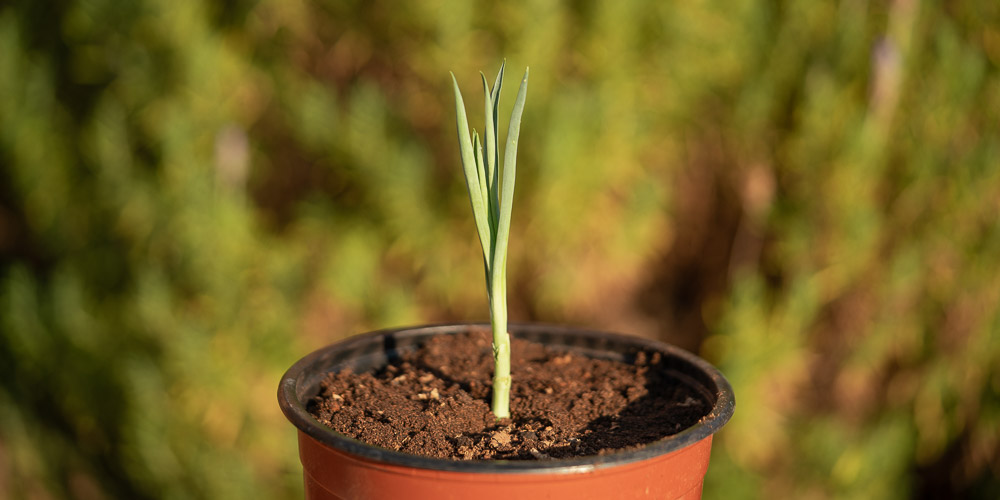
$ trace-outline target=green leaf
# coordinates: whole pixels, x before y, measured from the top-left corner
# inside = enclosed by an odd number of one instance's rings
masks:
[[[485,200],[484,205],[487,212],[486,216],[488,227],[489,238],[486,240],[481,240],[485,259],[492,259],[494,248],[495,235],[496,231],[495,226],[488,202],[489,196],[487,181],[486,171],[484,163],[482,145],[477,132],[473,128],[473,148],[475,152],[476,169],[479,182],[482,199]],[[492,267],[492,263],[486,267],[488,274]]]
[[[505,271],[506,263],[506,252],[510,229],[511,213],[515,180],[517,143],[519,134],[521,118],[525,102],[529,72],[527,67],[520,85],[509,123],[506,148],[504,154],[504,162],[502,188],[502,197],[500,203],[500,217],[492,265],[494,293],[499,292],[498,286],[505,280],[505,276],[497,276]]]
[[[471,204],[473,209],[474,217],[486,260],[492,258],[492,251],[488,247],[491,237],[489,226],[488,201],[483,197],[475,154],[470,136],[464,101],[454,74],[452,74],[453,85],[455,94],[456,110],[456,118],[461,158]]]
[[[486,169],[485,182],[487,186],[486,195],[489,205],[491,236],[495,239],[498,219],[498,200],[494,194],[499,190],[496,181],[498,177],[497,131],[496,112],[494,108],[489,86],[485,76],[480,72],[485,96],[484,114],[485,118],[484,138],[486,147],[486,153],[485,157]]]
[[[493,153],[493,157],[495,168],[491,171],[492,176],[490,179],[490,200],[491,212],[495,218],[493,221],[494,227],[498,224],[499,210],[499,120],[498,116],[499,110],[499,102],[503,79],[505,66],[505,60],[504,60],[499,71],[490,96],[492,103],[492,115],[494,126],[494,142],[496,146]]]

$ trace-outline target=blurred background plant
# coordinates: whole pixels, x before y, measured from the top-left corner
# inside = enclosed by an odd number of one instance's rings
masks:
[[[533,69],[531,105],[526,109],[509,271],[511,318],[587,325],[664,339],[701,353],[724,369],[738,392],[738,413],[716,440],[706,498],[995,498],[1000,482],[1000,3],[895,1],[495,2],[474,9],[468,2],[303,1],[11,0],[0,8],[0,498],[290,498],[302,494],[293,429],[279,413],[274,395],[280,373],[308,350],[369,329],[430,321],[484,320],[480,265],[457,153],[448,72],[469,76],[502,60]]]

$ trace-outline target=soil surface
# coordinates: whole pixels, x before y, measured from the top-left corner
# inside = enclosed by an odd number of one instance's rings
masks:
[[[307,404],[310,412],[320,421],[339,432],[370,444],[413,454],[452,459],[508,459],[525,460],[589,456],[638,447],[676,433],[700,421],[712,408],[706,397],[671,375],[662,365],[660,355],[639,353],[635,364],[587,358],[516,338],[512,339],[512,364],[511,419],[496,420],[489,409],[493,360],[491,342],[488,332],[474,332],[466,334],[434,337],[423,348],[374,373],[354,373],[346,371],[329,375],[322,384],[320,393]]]

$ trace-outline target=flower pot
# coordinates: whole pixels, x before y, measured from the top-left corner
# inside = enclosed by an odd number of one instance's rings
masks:
[[[571,459],[527,461],[488,460],[476,461],[447,460],[407,454],[372,446],[338,433],[318,422],[306,409],[307,400],[316,395],[324,375],[349,367],[358,372],[382,367],[403,352],[417,349],[430,336],[460,333],[483,325],[454,324],[379,331],[356,336],[313,352],[292,366],[281,380],[277,397],[283,413],[298,429],[300,456],[304,471],[306,499],[435,499],[509,500],[514,499],[629,499],[633,498],[700,499],[703,479],[708,467],[712,437],[732,416],[735,399],[730,385],[719,371],[703,360],[674,346],[641,338],[548,325],[511,324],[512,336],[591,357],[629,361],[630,355],[640,351],[662,353],[664,366],[680,381],[698,390],[713,407],[700,422],[674,435],[636,449],[597,456]]]

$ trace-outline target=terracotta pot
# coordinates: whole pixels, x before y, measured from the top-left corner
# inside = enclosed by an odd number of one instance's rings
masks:
[[[359,372],[383,366],[401,353],[415,349],[430,336],[464,332],[483,325],[454,324],[379,331],[353,337],[314,352],[293,365],[281,380],[278,396],[283,413],[298,429],[300,456],[304,470],[306,499],[385,499],[389,500],[454,499],[496,500],[545,499],[700,499],[703,479],[708,467],[712,437],[731,417],[735,404],[731,386],[713,366],[684,350],[659,342],[634,337],[548,325],[514,324],[509,328],[514,337],[536,341],[555,348],[571,350],[587,356],[628,361],[631,353],[642,351],[663,353],[666,367],[674,371],[679,380],[699,390],[714,405],[710,413],[697,424],[677,434],[634,450],[586,458],[533,461],[465,461],[437,459],[412,455],[371,446],[340,434],[316,421],[305,409],[306,402],[318,392],[319,383],[326,373],[350,367]]]

